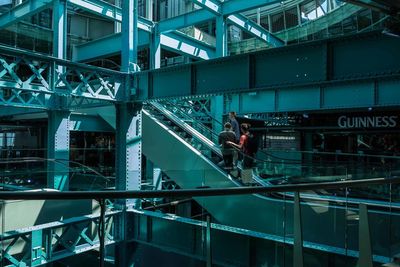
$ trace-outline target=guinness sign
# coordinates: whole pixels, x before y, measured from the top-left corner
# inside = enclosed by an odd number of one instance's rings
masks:
[[[355,117],[349,116],[340,116],[337,121],[338,126],[341,128],[393,128],[397,127],[397,124],[398,116],[353,116]]]

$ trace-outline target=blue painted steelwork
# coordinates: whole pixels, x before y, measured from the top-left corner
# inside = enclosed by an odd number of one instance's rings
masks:
[[[256,101],[260,106],[254,107],[254,111],[282,111],[310,109],[322,109],[346,107],[359,107],[373,105],[380,106],[390,102],[391,105],[398,105],[400,101],[397,88],[400,77],[400,40],[376,33],[321,41],[264,51],[204,62],[198,62],[187,65],[165,69],[161,71],[157,70],[143,72],[134,75],[135,86],[139,92],[139,97],[157,98],[210,95],[225,93],[244,94],[251,93],[255,95],[254,99],[260,99],[257,95],[261,95],[265,101],[273,105],[267,105],[262,101]],[[344,93],[358,97],[342,99]],[[174,85],[180,83],[179,89]],[[382,98],[376,97],[382,94]]]
[[[50,7],[50,6],[53,2],[53,0],[29,0],[23,2],[7,12],[0,15],[0,29],[4,28],[17,22],[25,18],[33,15],[45,9]]]
[[[177,32],[172,32],[161,34],[160,39],[161,46],[167,50],[171,50],[171,51],[180,53],[181,54],[186,55],[192,58],[202,59],[206,60],[210,59],[215,58],[216,53],[214,48],[206,44],[188,36],[182,33],[175,31]]]
[[[111,35],[85,43],[75,46],[73,50],[72,61],[76,61],[79,62],[93,60],[98,58],[102,58],[119,54],[121,53],[122,41],[122,33],[117,33],[112,35]],[[152,35],[142,30],[138,30],[138,49],[143,49],[149,45]]]
[[[48,111],[48,130],[47,137],[48,135],[47,150],[47,158],[52,160],[48,162],[47,170],[48,168],[47,187],[55,189],[62,191],[67,191],[69,187],[69,174],[68,170],[69,158],[69,152],[70,144],[69,140],[70,136],[70,113],[65,111]],[[61,160],[65,162],[65,166],[52,161],[53,160]]]
[[[114,20],[118,22],[122,22],[123,12],[121,8],[104,1],[98,0],[66,0],[71,4],[81,8],[87,11],[109,19]],[[140,29],[150,33],[153,31],[154,23],[142,17],[138,17],[137,27]]]
[[[137,64],[138,42],[138,19],[137,0],[126,0],[122,2],[122,10],[123,14],[122,19],[122,27],[121,32],[122,36],[121,41],[121,71],[126,72],[133,72],[140,71]]]
[[[222,3],[217,0],[218,1],[210,0],[192,0],[192,2],[201,7],[204,8],[217,15],[221,15],[221,9]]]
[[[54,0],[53,3],[53,18],[52,16],[53,22],[53,56],[60,59],[66,59],[67,25],[67,11],[66,4],[65,0]],[[59,73],[63,71],[63,68],[59,65],[58,69]]]
[[[216,53],[217,57],[224,57],[228,55],[227,38],[227,25],[226,18],[223,16],[218,16],[216,19]]]
[[[205,43],[177,31],[166,33],[159,35],[150,35],[139,29],[138,49],[154,45],[153,43],[157,41],[165,49],[188,56],[192,58],[201,59],[206,59],[204,60],[215,58],[215,48]],[[119,33],[93,41],[75,47],[73,51],[73,61],[86,61],[92,59],[110,56],[121,52],[122,43],[121,39],[123,34]],[[151,53],[150,60],[154,61],[157,57],[160,62],[160,54]]]
[[[283,41],[253,21],[240,14],[235,14],[227,17],[227,19],[234,23],[234,24],[242,29],[248,33],[269,44],[274,47],[280,47],[284,45],[284,41]]]
[[[99,238],[96,232],[90,230],[93,225],[99,225],[99,215],[86,215],[88,216],[77,217],[60,221],[44,224],[23,229],[2,233],[0,235],[2,242],[1,250],[5,266],[37,266],[52,262],[78,254],[99,248]],[[114,221],[119,216],[120,212],[116,211],[109,211],[106,214],[105,226],[106,232],[105,238],[107,246],[113,244],[118,241],[115,236]]]
[[[239,27],[243,30],[252,35],[270,44],[274,47],[279,47],[284,45],[283,41],[276,37],[260,25],[247,18],[243,15],[238,13],[239,14],[232,14],[227,17],[232,23]],[[217,15],[216,20],[216,25],[217,31],[216,36],[220,41],[217,40],[217,52],[218,56],[227,56],[226,49],[226,44],[227,46],[226,33],[225,16],[223,16],[222,7],[223,3],[206,0],[192,0],[192,2]]]
[[[159,22],[159,32],[166,32],[174,30],[183,28],[190,25],[194,25],[198,24],[214,19],[215,14],[211,13],[208,9],[203,9],[178,16],[168,19]],[[226,16],[246,11],[247,10],[253,9],[270,4],[276,3],[281,1],[273,0],[254,0],[250,1],[246,0],[232,0],[221,3],[221,16]]]
[[[158,25],[156,25],[154,30],[154,34],[151,37],[150,46],[149,50],[151,55],[149,61],[150,59],[150,69],[157,69],[161,67],[161,45],[160,34],[158,30]]]
[[[0,103],[7,106],[41,108],[45,109],[52,108],[60,108],[65,107],[65,103],[61,103],[53,96],[64,97],[79,97],[90,98],[96,100],[116,101],[119,97],[119,90],[125,82],[125,74],[96,67],[74,63],[68,61],[40,55],[21,50],[0,46]],[[29,71],[21,72],[20,69],[28,69]]]

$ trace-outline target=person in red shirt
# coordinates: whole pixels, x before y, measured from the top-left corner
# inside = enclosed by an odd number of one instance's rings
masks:
[[[228,141],[227,144],[228,144],[239,149],[243,152],[243,168],[246,169],[252,168],[253,164],[254,153],[249,149],[248,142],[250,134],[249,130],[251,125],[244,123],[240,126],[242,134],[240,138],[239,144],[236,144],[233,142]]]

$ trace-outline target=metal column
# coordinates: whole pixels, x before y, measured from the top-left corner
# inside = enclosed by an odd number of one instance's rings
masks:
[[[154,31],[152,35],[151,34],[150,53],[150,68],[153,69],[157,69],[161,67],[161,50],[160,33],[158,30],[158,28],[157,23],[154,28]]]
[[[216,19],[216,56],[219,57],[223,57],[228,55],[227,40],[227,30],[226,19],[222,16],[217,16]]]
[[[48,111],[48,136],[47,157],[49,160],[48,164],[47,187],[56,189],[64,191],[68,190],[69,184],[69,173],[68,169],[69,163],[69,137],[70,133],[69,126],[69,119],[70,113],[67,111]],[[59,161],[55,163],[53,160]]]
[[[141,147],[141,117],[140,106],[135,106],[130,103],[120,103],[116,105],[116,190],[140,190],[141,186],[141,162],[142,158]],[[130,259],[132,245],[126,242],[128,238],[128,228],[127,221],[126,206],[130,205],[139,206],[140,202],[137,200],[119,200],[121,208],[125,211],[119,216],[116,222],[117,232],[118,238],[123,241],[118,244],[115,249],[116,261],[116,266],[132,266]]]
[[[66,55],[66,47],[67,33],[66,24],[67,19],[66,4],[66,0],[55,0],[53,3],[53,56],[61,59],[65,59]]]
[[[128,72],[134,72],[138,70],[137,61],[138,34],[138,8],[138,0],[122,0],[122,27],[121,31],[122,35],[121,54],[121,71]]]
[[[211,114],[214,119],[215,119],[212,123],[212,125],[214,132],[218,133],[223,130],[223,124],[222,126],[223,121],[224,105],[224,96],[222,95],[218,95],[220,96],[213,96],[211,99]]]

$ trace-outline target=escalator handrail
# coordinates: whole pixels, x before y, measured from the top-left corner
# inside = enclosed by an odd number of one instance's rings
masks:
[[[150,104],[184,130],[193,136],[204,144],[215,153],[221,157],[223,157],[219,146],[202,134],[198,132],[198,130],[189,125],[165,107],[159,102],[155,101],[151,101]],[[266,156],[277,160],[278,161],[269,160],[265,160],[245,155],[250,158],[255,162],[271,164],[272,163],[296,165],[307,166],[311,166],[315,168],[315,163],[305,163],[300,160],[292,159],[287,159],[276,156],[260,149],[258,153],[266,155]],[[199,125],[205,129],[213,135],[218,136],[218,134],[213,131],[196,120],[189,115],[185,113],[181,110],[178,111],[185,115],[187,119]],[[340,162],[336,161],[333,165],[333,168],[348,168],[347,162]],[[326,164],[333,164],[329,161],[319,161],[320,164],[324,164],[323,168],[327,168]],[[244,155],[243,151],[236,148],[231,148],[237,151],[237,153]],[[297,151],[303,154],[306,151]],[[334,154],[332,155],[339,156],[343,154]],[[380,164],[374,164],[377,166],[383,166]],[[357,164],[362,164],[357,161],[356,165]],[[314,153],[312,152],[306,152],[309,153]],[[357,154],[351,154],[354,155],[359,155]],[[354,164],[351,166],[354,167]],[[174,104],[171,105],[175,106]]]

